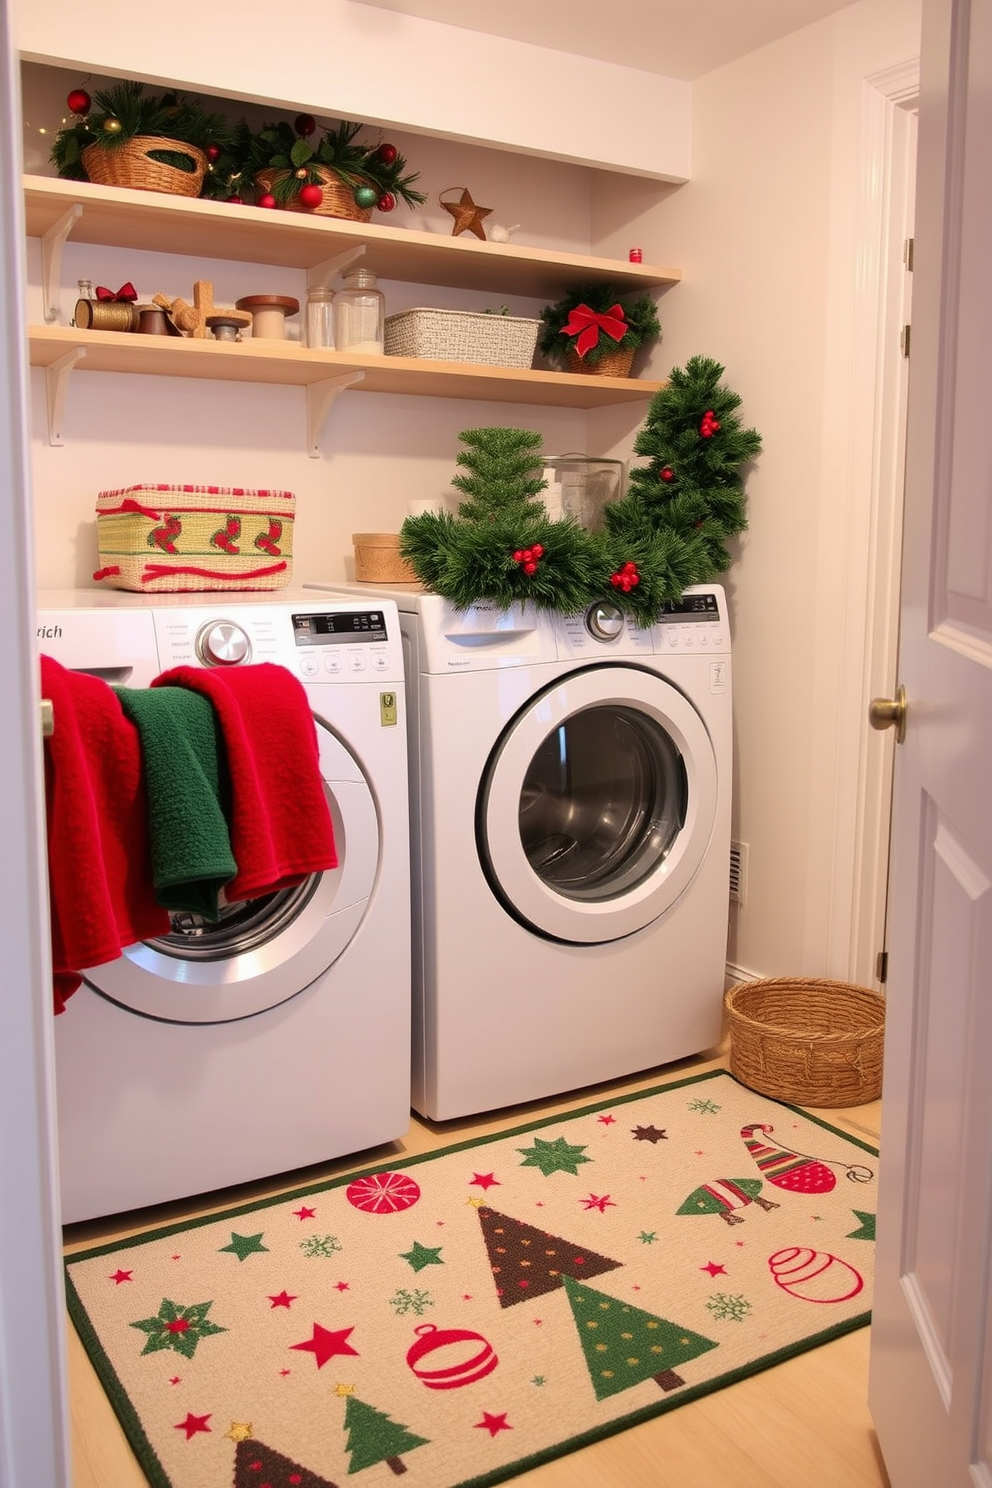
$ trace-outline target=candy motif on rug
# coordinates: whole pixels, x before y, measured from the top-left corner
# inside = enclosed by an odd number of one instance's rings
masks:
[[[864,1285],[863,1278],[855,1268],[835,1255],[807,1247],[788,1247],[777,1252],[769,1258],[769,1267],[778,1286],[790,1295],[799,1299],[817,1303],[838,1303],[846,1301],[860,1293]]]
[[[825,1161],[766,1142],[753,1134],[757,1132],[769,1135],[775,1130],[772,1125],[765,1123],[752,1123],[742,1127],[740,1134],[766,1181],[783,1190],[803,1194],[824,1194],[834,1190],[837,1178]],[[873,1176],[872,1171],[862,1165],[843,1164],[851,1181],[868,1182]]]
[[[744,1223],[743,1218],[733,1211],[754,1203],[766,1211],[780,1207],[776,1202],[765,1199],[760,1196],[762,1185],[761,1180],[745,1178],[721,1178],[700,1186],[691,1193],[676,1212],[680,1215],[699,1214],[718,1214],[729,1225]]]

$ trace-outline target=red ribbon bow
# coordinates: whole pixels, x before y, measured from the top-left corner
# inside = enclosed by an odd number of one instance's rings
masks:
[[[131,303],[137,301],[138,295],[132,283],[128,281],[115,293],[111,290],[102,286],[96,286],[95,293],[97,300],[103,302],[118,302]]]
[[[605,313],[597,313],[584,303],[570,310],[568,321],[563,329],[563,334],[577,337],[575,348],[580,358],[598,344],[600,330],[619,343],[629,329],[622,306],[618,302]]]

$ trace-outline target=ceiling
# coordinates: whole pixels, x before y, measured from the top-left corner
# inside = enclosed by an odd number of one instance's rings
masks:
[[[854,0],[610,0],[606,7],[601,0],[354,0],[378,8],[689,81],[848,6]]]

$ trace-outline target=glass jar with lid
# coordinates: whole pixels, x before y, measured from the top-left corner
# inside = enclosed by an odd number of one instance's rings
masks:
[[[334,293],[327,285],[315,285],[308,288],[303,327],[303,343],[307,349],[333,349],[335,345],[333,321],[333,307]]]
[[[335,306],[337,350],[368,354],[384,354],[384,301],[374,273],[366,268],[357,266],[348,269],[343,275],[344,287],[337,293]]]

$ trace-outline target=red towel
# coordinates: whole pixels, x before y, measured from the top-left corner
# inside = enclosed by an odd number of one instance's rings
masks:
[[[41,656],[41,694],[53,702],[55,729],[45,743],[47,839],[55,1012],[63,1012],[66,998],[81,984],[80,970],[118,958],[123,946],[170,932],[169,913],[156,903],[149,863],[144,773],[137,730],[123,714],[113,689],[96,677],[70,672],[49,656]]]
[[[332,824],[320,770],[316,729],[304,687],[286,668],[268,662],[221,670],[179,666],[157,677],[151,686],[183,686],[207,695],[215,707],[226,747],[231,788],[230,829],[231,847],[239,872],[223,891],[229,900],[248,899],[298,884],[311,874],[338,866]]]

